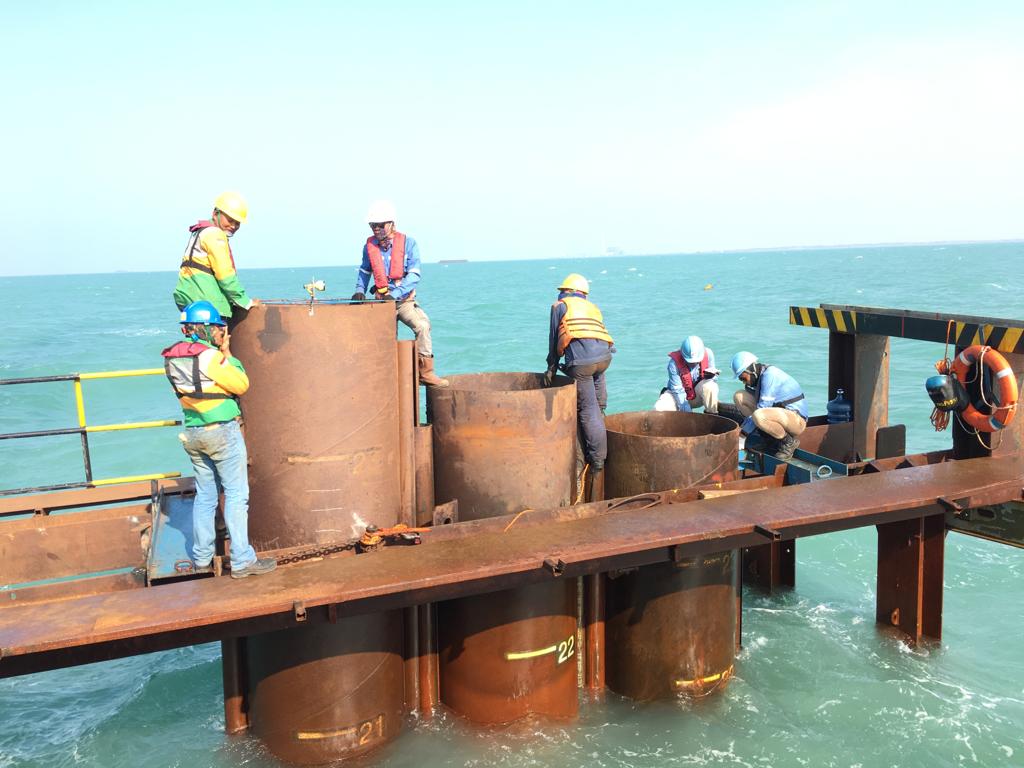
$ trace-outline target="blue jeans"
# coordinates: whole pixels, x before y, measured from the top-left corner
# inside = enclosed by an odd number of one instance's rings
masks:
[[[604,462],[607,457],[607,436],[604,418],[604,412],[607,406],[607,392],[605,378],[605,372],[612,361],[608,359],[597,363],[569,366],[565,371],[575,380],[577,395],[577,411],[578,425],[582,438],[582,449],[585,461],[592,466],[596,464],[603,466]]]
[[[229,421],[209,427],[186,427],[184,447],[193,464],[196,490],[193,508],[193,559],[197,565],[206,565],[211,561],[215,551],[215,516],[219,493],[224,492],[224,517],[231,541],[230,547],[232,568],[237,571],[255,562],[257,554],[249,543],[247,530],[249,490],[247,471],[247,451],[238,421]]]

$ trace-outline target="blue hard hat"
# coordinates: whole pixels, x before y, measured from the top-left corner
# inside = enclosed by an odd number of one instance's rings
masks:
[[[219,312],[211,302],[203,300],[199,300],[188,305],[181,311],[180,323],[185,324],[192,324],[215,325],[222,326],[226,325]]]
[[[680,349],[682,356],[687,363],[698,363],[703,359],[705,352],[705,347],[701,337],[694,335],[686,337],[682,343]]]

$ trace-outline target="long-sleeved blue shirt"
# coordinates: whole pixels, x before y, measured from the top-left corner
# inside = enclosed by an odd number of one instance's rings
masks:
[[[564,351],[565,361],[565,366],[594,364],[611,358],[614,347],[605,341],[599,339],[586,338],[582,339],[572,339]],[[547,364],[549,368],[557,365],[561,356],[558,352],[559,325],[567,310],[566,304],[558,300],[552,307],[550,316],[549,339],[549,350],[547,358]],[[558,299],[573,295],[586,298],[584,294],[567,291],[561,291]]]
[[[776,403],[788,400],[803,395],[800,385],[792,377],[776,366],[766,366],[761,373],[758,385],[758,395],[757,408],[779,407]],[[802,398],[798,401],[782,407],[798,412],[805,420],[808,416],[807,402],[806,398]],[[747,417],[741,426],[741,431],[747,435],[751,434],[756,427],[751,416]]]
[[[668,378],[667,387],[675,399],[678,410],[686,412],[693,410],[689,407],[680,373],[674,360],[670,358],[667,366]],[[713,351],[707,347],[708,363],[708,371],[716,371],[714,378],[717,379],[717,368]],[[699,363],[695,363],[689,366],[692,380],[695,387],[699,382]]]
[[[421,260],[417,243],[413,238],[406,236],[405,244],[404,277],[397,283],[389,279],[389,291],[394,300],[402,300],[412,293],[421,278]],[[356,292],[361,293],[366,293],[368,285],[373,285],[372,270],[367,247],[364,243],[362,251],[362,262],[357,273]],[[381,251],[385,273],[389,273],[393,243],[386,249]]]

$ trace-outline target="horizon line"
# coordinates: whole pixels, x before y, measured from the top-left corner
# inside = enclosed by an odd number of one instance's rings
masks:
[[[516,259],[490,259],[486,260],[458,259],[456,263],[505,263],[525,261],[550,261],[560,259],[597,259],[630,257],[635,258],[651,258],[655,257],[790,251],[808,251],[865,248],[974,245],[983,244],[1024,244],[1024,238],[1009,238],[1005,239],[916,241],[903,241],[816,245],[798,245],[712,249],[650,253],[638,253],[566,254],[559,256],[520,258]],[[175,269],[142,269],[138,270],[125,269],[109,272],[78,272],[11,274],[0,273],[0,278],[14,278],[120,274],[146,274],[177,273]],[[247,267],[246,271],[282,269],[305,269],[316,267],[358,268],[359,264],[320,264],[312,265],[261,267]],[[424,261],[425,264],[439,264],[450,259],[439,259],[435,261]]]

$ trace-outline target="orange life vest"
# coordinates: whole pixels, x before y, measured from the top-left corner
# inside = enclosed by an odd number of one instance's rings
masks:
[[[614,343],[603,323],[603,317],[598,307],[588,300],[577,296],[566,296],[558,300],[566,306],[566,311],[559,324],[558,333],[558,352],[560,356],[565,350],[573,339],[593,338],[603,340],[610,345]]]
[[[369,237],[366,242],[367,252],[371,267],[375,286],[378,292],[383,291],[388,288],[389,279],[397,284],[404,276],[405,244],[406,238],[404,234],[394,231],[392,235],[391,257],[389,270],[385,272],[383,256],[375,237]]]

